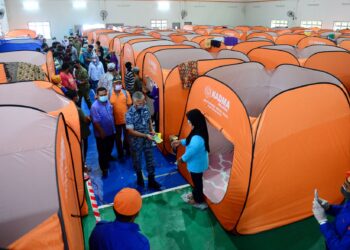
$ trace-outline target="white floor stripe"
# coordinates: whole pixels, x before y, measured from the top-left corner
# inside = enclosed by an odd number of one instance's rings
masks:
[[[149,194],[143,195],[142,198],[145,198],[161,194],[176,190],[185,188],[191,185],[187,184],[184,184],[186,185],[183,185],[176,187],[168,189],[161,191],[156,192]],[[109,203],[111,204],[107,204],[99,206],[98,208],[101,209],[107,208],[113,206],[113,203]]]

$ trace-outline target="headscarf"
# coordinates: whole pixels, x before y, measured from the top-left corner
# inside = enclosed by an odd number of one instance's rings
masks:
[[[198,135],[202,137],[205,142],[205,146],[206,150],[209,154],[210,150],[209,145],[209,138],[207,126],[205,117],[204,116],[198,109],[195,109],[188,111],[186,115],[188,120],[190,121],[193,126],[192,130],[186,139],[186,145],[190,145],[189,144],[191,140],[194,135]]]

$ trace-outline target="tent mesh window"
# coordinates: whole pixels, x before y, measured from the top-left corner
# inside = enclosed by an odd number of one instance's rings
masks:
[[[209,200],[214,203],[219,203],[224,197],[227,190],[229,180],[231,171],[234,151],[234,146],[231,142],[226,139],[222,133],[208,122],[207,122],[209,137],[210,150],[209,159],[209,166],[208,170],[204,172],[203,179],[203,187],[204,193]]]

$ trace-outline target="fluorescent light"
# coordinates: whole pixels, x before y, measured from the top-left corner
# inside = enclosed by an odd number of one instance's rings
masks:
[[[38,10],[39,9],[39,5],[38,1],[24,1],[23,4],[23,8],[26,10],[30,11],[34,10]]]
[[[168,11],[170,8],[170,2],[168,1],[158,1],[158,10],[163,11]]]
[[[76,9],[83,9],[87,7],[87,5],[86,1],[78,0],[77,1],[73,1],[73,8]]]

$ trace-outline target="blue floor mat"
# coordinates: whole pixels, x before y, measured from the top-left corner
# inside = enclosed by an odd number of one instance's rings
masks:
[[[128,187],[137,188],[136,181],[136,175],[133,169],[131,157],[128,158],[122,163],[116,161],[110,162],[108,178],[102,178],[102,174],[99,167],[98,160],[98,156],[95,138],[93,134],[93,129],[91,124],[90,130],[92,132],[88,140],[88,150],[86,159],[86,163],[90,170],[91,170],[89,174],[93,185],[98,205],[102,205],[112,203],[115,195],[121,188]],[[156,179],[162,186],[162,190],[163,190],[183,185],[187,183],[177,170],[177,166],[174,164],[175,158],[173,157],[164,157],[160,152],[156,146],[153,150],[154,154],[155,170]],[[146,188],[138,190],[143,194],[148,194],[154,192],[154,190],[147,190],[147,172],[145,166],[145,160],[143,160],[142,165]],[[82,102],[82,108],[85,114],[89,114],[89,110],[84,100]],[[117,157],[116,147],[113,148],[112,156]],[[91,91],[91,100],[95,100],[93,94]]]

